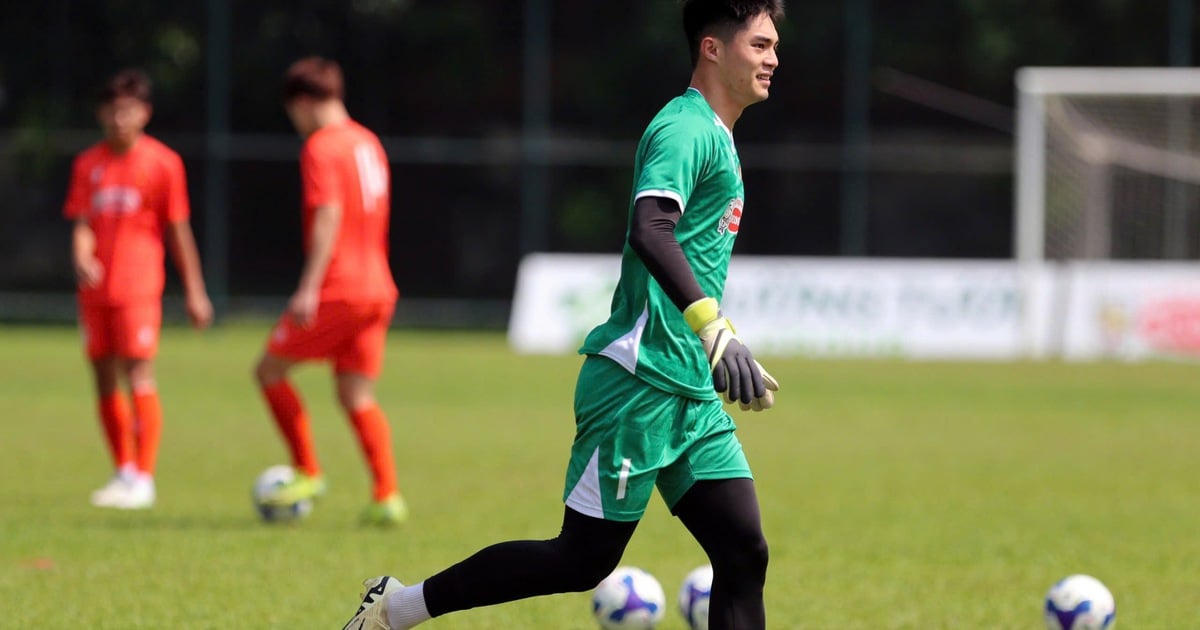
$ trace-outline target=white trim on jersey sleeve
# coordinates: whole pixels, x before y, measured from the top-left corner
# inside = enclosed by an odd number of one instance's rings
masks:
[[[653,190],[646,190],[640,191],[635,195],[634,202],[645,197],[655,197],[666,198],[675,201],[679,208],[681,215],[684,211],[684,204],[681,195],[672,191],[663,189],[657,189]]]

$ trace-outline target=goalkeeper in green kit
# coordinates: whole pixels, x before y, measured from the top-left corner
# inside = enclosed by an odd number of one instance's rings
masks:
[[[690,87],[659,111],[644,132],[636,154],[628,236],[609,319],[589,333],[580,352],[586,355],[575,391],[576,433],[566,474],[564,518],[559,536],[549,540],[505,542],[493,545],[419,583],[406,586],[390,575],[370,579],[360,607],[346,628],[403,630],[446,613],[539,595],[592,589],[616,567],[656,487],[668,506],[703,547],[714,567],[709,625],[712,630],[765,628],[763,593],[768,556],[752,474],[721,397],[747,411],[771,408],[778,385],[743,345],[719,307],[733,245],[743,217],[743,183],[732,128],[746,107],[766,99],[778,61],[776,21],[783,16],[783,0],[684,0],[683,20],[694,66]]]

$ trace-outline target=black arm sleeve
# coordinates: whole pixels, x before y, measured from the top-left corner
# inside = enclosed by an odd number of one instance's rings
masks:
[[[674,233],[675,227],[682,215],[682,211],[674,200],[661,197],[642,197],[636,201],[630,227],[629,244],[670,299],[681,311],[694,302],[706,297],[699,285]]]

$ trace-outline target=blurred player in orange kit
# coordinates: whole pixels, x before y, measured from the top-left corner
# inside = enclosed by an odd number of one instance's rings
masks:
[[[152,507],[156,498],[154,474],[162,426],[162,411],[153,368],[160,330],[164,281],[164,242],[169,248],[183,283],[187,313],[193,326],[201,330],[211,324],[213,309],[206,291],[195,241],[189,223],[190,210],[183,162],[177,153],[143,132],[152,114],[150,81],[142,72],[128,68],[111,77],[101,91],[96,115],[106,138],[83,152],[75,159],[63,214],[74,222],[72,248],[81,326],[97,389],[99,413],[117,472],[108,484],[93,493],[90,501],[99,508],[144,509]],[[124,379],[132,396],[132,409],[119,384]]]
[[[286,375],[293,366],[305,360],[327,360],[333,365],[339,402],[351,421],[374,481],[373,498],[360,517],[365,524],[388,525],[404,522],[409,512],[397,486],[389,424],[374,395],[375,383],[382,368],[385,340],[398,294],[388,264],[390,193],[388,162],[381,144],[373,133],[350,118],[343,102],[343,77],[338,63],[313,56],[296,61],[284,75],[283,98],[286,111],[298,133],[305,139],[300,156],[305,261],[297,288],[272,332],[255,373],[268,406],[288,446],[297,480],[279,489],[268,501],[284,505],[324,493],[326,484],[315,453],[308,414]]]

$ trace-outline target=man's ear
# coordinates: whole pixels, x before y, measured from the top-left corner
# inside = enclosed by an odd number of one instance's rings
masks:
[[[717,37],[711,36],[703,37],[700,43],[700,56],[711,61],[717,61],[722,51],[723,43]]]

